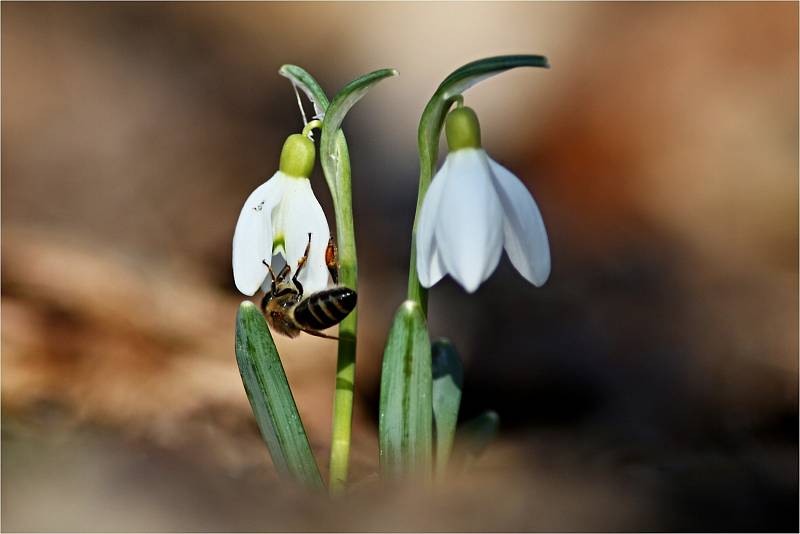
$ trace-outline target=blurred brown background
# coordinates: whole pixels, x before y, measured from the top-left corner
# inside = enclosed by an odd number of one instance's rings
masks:
[[[798,8],[796,3],[326,3],[22,4],[2,3],[2,526],[5,531],[290,530],[792,530],[798,529]],[[360,335],[352,499],[336,505],[279,486],[249,410],[233,356],[233,320],[238,301],[230,271],[230,244],[236,217],[247,194],[275,171],[282,140],[302,126],[290,86],[276,71],[285,62],[305,66],[332,95],[345,82],[374,68],[395,67],[401,76],[378,85],[344,122],[351,150],[360,269]],[[433,498],[416,493],[375,491],[378,371],[389,320],[404,294],[417,174],[416,123],[430,94],[449,71],[475,58],[506,53],[547,54],[554,68],[513,71],[468,91],[466,100],[481,116],[485,148],[527,182],[541,207],[550,236],[554,272],[545,288],[532,288],[505,261],[474,297],[447,280],[431,292],[431,334],[453,338],[466,361],[463,418],[494,407],[502,418],[501,435],[473,471]],[[278,340],[298,404],[323,470],[327,463],[335,345],[323,339]],[[318,170],[313,184],[330,217],[330,201]]]

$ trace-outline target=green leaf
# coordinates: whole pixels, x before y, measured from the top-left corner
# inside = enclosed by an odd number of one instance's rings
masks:
[[[499,426],[499,415],[494,411],[488,410],[465,423],[458,429],[455,448],[453,453],[454,463],[458,463],[463,470],[468,469],[479,458],[496,436]]]
[[[425,478],[429,476],[432,463],[432,397],[431,348],[425,320],[420,307],[416,302],[406,301],[400,307],[395,316],[388,338],[382,363],[379,420],[379,439],[381,470],[385,477],[394,478],[410,473],[421,473]]]
[[[349,111],[367,92],[373,85],[384,79],[399,74],[393,69],[380,69],[360,77],[349,83],[337,93],[328,107],[323,121],[320,148],[320,161],[329,187],[334,194],[334,201],[337,205],[345,200],[341,197],[345,194],[349,195],[349,191],[343,192],[345,187],[350,188],[350,179],[349,156],[343,134],[340,131],[343,120]]]
[[[245,301],[240,305],[236,322],[236,357],[243,383],[259,428],[278,472],[282,476],[296,480],[313,489],[323,489],[323,483],[276,348],[263,316],[256,306],[250,301]]]
[[[315,79],[304,69],[296,65],[286,64],[279,69],[279,74],[289,79],[293,85],[301,89],[313,104],[315,110],[315,114],[322,118],[329,105],[328,99],[324,91]]]
[[[486,58],[466,64],[452,72],[439,86],[429,101],[421,117],[418,132],[418,147],[420,163],[420,174],[416,214],[412,236],[408,291],[408,298],[418,302],[423,306],[423,311],[427,311],[427,290],[420,285],[416,268],[416,248],[415,244],[417,223],[423,200],[433,176],[438,157],[439,141],[445,117],[452,104],[458,99],[463,92],[481,81],[510,69],[521,67],[532,67],[549,68],[549,63],[543,55],[509,55]]]
[[[436,469],[437,478],[441,478],[445,475],[453,444],[461,399],[463,380],[463,368],[460,358],[453,345],[447,339],[440,339],[433,343],[432,350],[432,402],[435,433]]]
[[[398,71],[394,69],[379,69],[353,80],[340,90],[334,98],[326,114],[325,120],[323,123],[323,133],[327,130],[329,134],[333,133],[340,128],[345,116],[349,111],[368,91],[373,85],[386,78],[398,75]]]

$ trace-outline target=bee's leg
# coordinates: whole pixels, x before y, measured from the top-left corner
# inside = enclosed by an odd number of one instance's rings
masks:
[[[304,291],[300,281],[293,278],[293,282],[295,286],[298,293],[298,298],[302,298]]]
[[[266,313],[266,307],[272,296],[271,292],[266,292],[263,297],[261,301],[260,305],[262,312],[262,313]]]
[[[337,249],[332,236],[330,236],[325,255],[326,264],[334,284],[338,286],[338,256]]]
[[[274,295],[276,288],[276,278],[275,274],[271,268],[270,264],[266,260],[262,260],[262,263],[267,267],[271,277],[271,290],[269,295]],[[262,301],[262,308],[265,307],[266,303]],[[265,297],[266,299],[266,294]]]
[[[298,261],[297,268],[293,277],[292,281],[298,290],[300,296],[302,297],[303,293],[303,289],[301,285],[298,280],[298,276],[300,273],[308,258],[310,252],[311,238],[311,232],[308,235],[308,242],[303,255]]]
[[[277,278],[277,282],[279,283],[284,280],[286,276],[290,273],[290,268],[288,264],[285,264],[281,271],[279,273]]]
[[[334,336],[330,336],[314,330],[304,329],[300,329],[304,332],[310,335],[317,337],[325,338],[326,339],[339,340],[339,338]]]

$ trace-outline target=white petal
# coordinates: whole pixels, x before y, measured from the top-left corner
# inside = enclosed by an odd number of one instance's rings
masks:
[[[447,272],[438,250],[434,250],[429,266],[428,277],[429,285],[421,284],[425,287],[430,287],[437,283],[442,279]]]
[[[328,272],[325,260],[325,253],[330,236],[328,224],[324,213],[311,188],[310,181],[305,178],[288,178],[283,200],[281,204],[279,220],[275,220],[276,230],[282,232],[285,240],[285,257],[293,276],[309,242],[309,234],[311,234],[311,245],[309,255],[298,277],[305,294],[321,291],[328,286]]]
[[[496,267],[502,252],[503,232],[503,222],[502,208],[496,192],[486,153],[481,149],[462,149],[449,153],[446,187],[440,202],[435,232],[440,258],[446,269],[468,292],[474,292],[482,282],[488,278]]]
[[[268,271],[262,260],[270,261],[273,235],[271,224],[271,212],[280,200],[284,183],[284,175],[280,171],[252,192],[245,202],[240,214],[233,237],[232,254],[232,264],[235,284],[238,290],[246,295],[251,296],[259,289]]]
[[[504,247],[514,267],[529,281],[537,286],[543,285],[549,277],[551,264],[548,238],[541,214],[531,194],[522,182],[508,170],[489,158],[490,165],[494,175],[498,194],[505,212],[504,229]]]
[[[442,193],[446,187],[448,159],[434,177],[423,200],[416,234],[417,268],[419,279],[422,286],[429,288],[438,282],[445,274],[444,267],[439,258],[435,236],[435,230]]]

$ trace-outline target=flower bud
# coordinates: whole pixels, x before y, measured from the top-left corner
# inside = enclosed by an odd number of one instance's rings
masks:
[[[445,128],[447,140],[450,151],[455,151],[464,148],[481,148],[481,138],[479,121],[473,109],[466,107],[461,107],[453,110],[447,115]]]
[[[313,169],[315,161],[315,150],[314,143],[307,137],[301,134],[293,134],[288,137],[283,146],[280,158],[280,171],[287,175],[294,177],[309,177]]]

